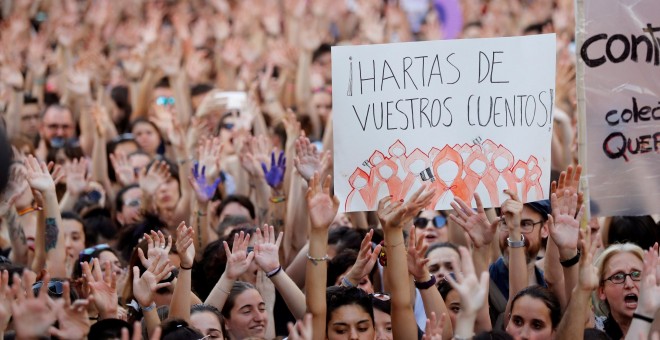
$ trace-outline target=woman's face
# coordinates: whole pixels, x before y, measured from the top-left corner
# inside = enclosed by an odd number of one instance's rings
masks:
[[[552,339],[553,331],[549,308],[544,304],[542,300],[526,295],[517,299],[512,309],[510,319],[505,331],[515,339],[535,340]]]
[[[450,273],[460,269],[453,266],[460,266],[461,261],[458,253],[453,248],[447,247],[441,247],[433,250],[429,253],[427,257],[429,261],[427,265],[430,273],[435,276],[437,281],[445,280],[445,277],[450,275]]]
[[[325,124],[332,110],[332,96],[328,93],[324,91],[320,91],[313,94],[311,98],[311,103],[313,111],[317,115],[318,115]]]
[[[268,321],[265,302],[259,293],[256,289],[249,289],[239,294],[234,301],[234,305],[230,312],[230,318],[225,320],[226,331],[235,339],[241,339],[249,337],[265,337],[265,333]]]
[[[611,256],[604,267],[601,276],[601,280],[604,280],[598,289],[599,299],[607,302],[609,308],[615,319],[626,318],[632,318],[633,313],[637,307],[639,294],[639,281],[633,281],[630,276],[626,276],[623,283],[616,284],[606,279],[615,274],[629,274],[634,271],[642,271],[644,262],[632,253],[628,252],[622,252]]]
[[[213,313],[208,311],[203,311],[201,312],[196,312],[190,315],[190,322],[191,326],[195,328],[210,339],[224,339],[222,332],[220,321],[217,316]]]
[[[133,127],[132,132],[134,136],[137,143],[143,151],[150,155],[155,155],[161,142],[160,137],[155,127],[148,123],[138,123]]]
[[[156,199],[157,205],[159,209],[170,210],[175,208],[180,196],[179,189],[179,185],[178,181],[174,178],[170,178],[166,182],[160,185],[156,192]]]
[[[113,252],[109,251],[103,251],[98,255],[98,259],[101,266],[101,268],[105,268],[106,263],[110,263],[113,271],[117,276],[122,275],[124,270],[121,263],[121,262],[118,258]]]
[[[455,326],[456,318],[461,309],[460,299],[460,295],[456,290],[452,289],[447,295],[445,301],[448,311],[448,315],[450,319],[453,328]]]
[[[327,340],[351,339],[373,340],[375,335],[374,323],[369,313],[360,306],[355,304],[341,306],[333,311],[327,326]]]
[[[79,253],[85,249],[85,237],[83,225],[78,221],[74,219],[62,219],[62,232],[64,233],[66,254],[67,256],[67,260],[70,263],[77,263],[74,261],[78,261]]]
[[[426,218],[426,225],[421,225],[415,224],[416,230],[417,233],[423,235],[425,241],[428,245],[439,242],[448,242],[448,230],[445,218],[439,212],[432,210],[425,210],[421,212],[416,220],[422,222]],[[434,225],[438,223],[443,224],[437,227]],[[442,217],[436,219],[438,216]]]
[[[376,335],[375,340],[393,340],[392,329],[392,324],[390,315],[375,308],[374,307],[375,329]]]

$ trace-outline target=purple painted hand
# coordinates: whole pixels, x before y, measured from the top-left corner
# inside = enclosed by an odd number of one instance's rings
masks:
[[[275,159],[275,152],[271,152],[271,165],[269,170],[264,162],[261,163],[265,175],[265,179],[271,188],[278,189],[281,187],[283,180],[286,167],[286,158],[283,151],[281,151],[276,164]]]
[[[206,201],[210,200],[213,196],[217,187],[221,181],[221,175],[211,183],[208,183],[205,175],[206,167],[202,166],[200,174],[199,163],[195,162],[193,170],[193,175],[195,183],[195,190],[198,195],[203,195]]]

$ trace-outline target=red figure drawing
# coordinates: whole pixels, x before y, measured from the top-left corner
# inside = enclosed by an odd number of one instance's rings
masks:
[[[361,210],[355,207],[365,207],[369,210],[375,210],[379,197],[390,195],[397,200],[404,199],[427,181],[437,190],[432,203],[427,209],[437,209],[441,206],[445,206],[457,196],[467,202],[471,200],[474,193],[480,187],[486,189],[492,206],[500,206],[500,194],[505,188],[520,194],[523,201],[531,201],[543,199],[544,195],[541,183],[542,170],[536,157],[531,155],[527,160],[515,160],[514,155],[504,146],[487,139],[479,144],[446,145],[441,148],[433,147],[427,153],[417,148],[410,152],[400,140],[396,140],[387,150],[388,157],[379,150],[374,150],[370,158],[357,167],[349,178],[350,192],[344,204],[347,211]]]

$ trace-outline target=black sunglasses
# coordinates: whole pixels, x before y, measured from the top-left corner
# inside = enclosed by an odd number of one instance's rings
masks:
[[[54,297],[61,297],[63,294],[63,288],[64,286],[62,281],[49,281],[47,287],[49,296]],[[43,285],[43,281],[38,281],[34,283],[32,287],[34,295],[38,296],[39,292]]]
[[[416,217],[413,223],[415,227],[420,228],[426,228],[427,225],[429,221],[432,221],[435,228],[441,228],[445,226],[447,221],[445,217],[441,215],[437,215],[439,216],[435,216],[432,220],[422,217]]]

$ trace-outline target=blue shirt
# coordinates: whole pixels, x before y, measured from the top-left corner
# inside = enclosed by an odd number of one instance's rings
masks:
[[[489,270],[490,277],[492,281],[496,284],[500,291],[507,300],[509,299],[509,269],[505,264],[502,256],[497,261],[490,265]],[[544,277],[543,272],[539,268],[535,266],[534,268],[536,277],[538,284],[544,287],[547,287]],[[524,275],[528,275],[525,272]]]

